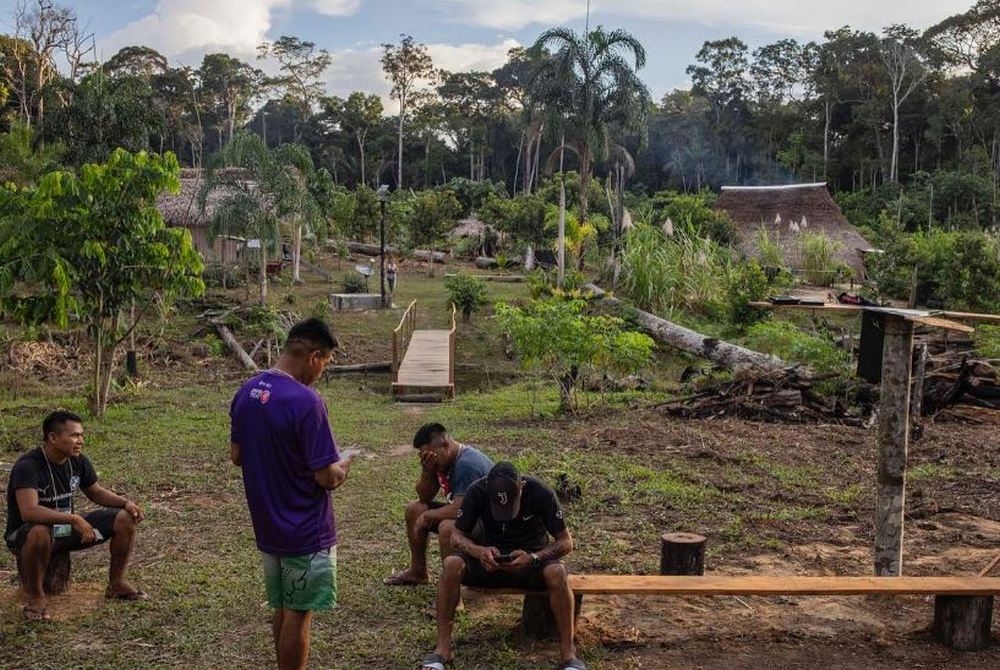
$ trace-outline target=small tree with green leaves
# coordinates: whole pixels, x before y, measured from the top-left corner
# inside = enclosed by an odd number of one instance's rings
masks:
[[[105,164],[85,164],[78,175],[58,170],[43,176],[36,187],[19,188],[11,186],[0,189],[0,309],[26,324],[52,323],[64,329],[74,322],[83,324],[95,342],[90,403],[94,415],[103,415],[108,401],[116,351],[158,297],[202,294],[202,262],[185,228],[167,228],[155,204],[160,193],[179,189],[179,168],[175,155],[133,154],[117,148]]]
[[[487,287],[485,282],[477,277],[466,273],[459,273],[454,276],[446,278],[445,286],[449,293],[451,302],[461,311],[463,320],[468,322],[473,312],[477,310],[487,302]]]
[[[654,343],[647,335],[625,329],[624,320],[612,316],[584,314],[584,302],[579,300],[533,300],[523,307],[497,302],[495,309],[498,322],[513,344],[515,352],[525,368],[534,370],[553,379],[559,387],[561,410],[573,410],[576,384],[583,373],[596,369],[623,374],[633,374],[650,362]]]

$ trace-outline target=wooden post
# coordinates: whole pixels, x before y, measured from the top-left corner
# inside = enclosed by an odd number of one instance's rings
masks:
[[[666,533],[661,536],[661,550],[660,575],[704,575],[704,557],[707,540],[703,536],[691,533]]]
[[[962,651],[973,651],[985,649],[990,644],[993,606],[994,600],[993,596],[952,596],[940,595],[935,597],[935,605],[933,631],[935,639],[954,649]]]
[[[549,593],[527,593],[524,597],[522,609],[522,616],[520,628],[523,635],[528,639],[534,641],[544,640],[558,637],[558,628],[550,604]],[[583,594],[574,594],[574,630],[582,602]]]
[[[905,476],[910,425],[910,395],[912,360],[913,323],[895,315],[886,314],[877,440],[877,493],[875,526],[874,571],[876,576],[898,576],[902,574],[903,517],[905,502]]]
[[[71,556],[69,552],[61,552],[51,555],[43,580],[43,591],[48,595],[60,595],[68,591],[71,581]],[[24,584],[25,576],[19,553],[15,558],[20,583]]]

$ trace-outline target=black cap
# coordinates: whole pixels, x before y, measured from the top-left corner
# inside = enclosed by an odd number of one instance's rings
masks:
[[[514,519],[520,512],[521,477],[515,466],[508,462],[500,462],[493,466],[487,476],[487,492],[489,497],[491,513],[494,519],[498,521],[508,521]]]

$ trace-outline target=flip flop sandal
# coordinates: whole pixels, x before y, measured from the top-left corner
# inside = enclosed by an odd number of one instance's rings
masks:
[[[420,670],[425,670],[429,668],[431,670],[446,670],[453,666],[453,661],[446,661],[441,655],[434,653],[430,653],[424,658],[419,667]]]
[[[37,608],[28,606],[24,606],[22,609],[23,616],[30,621],[48,621],[52,619],[45,607]]]
[[[141,590],[135,590],[127,593],[107,593],[106,596],[109,599],[127,601],[141,601],[148,600],[150,596]]]
[[[580,660],[576,658],[561,662],[558,666],[557,665],[558,670],[587,670],[586,665]]]

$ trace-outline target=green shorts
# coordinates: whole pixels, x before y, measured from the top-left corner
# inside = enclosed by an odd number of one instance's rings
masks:
[[[337,605],[336,545],[327,550],[296,556],[276,556],[262,552],[267,597],[269,607],[277,609],[288,609],[300,611],[313,611],[329,609]]]

